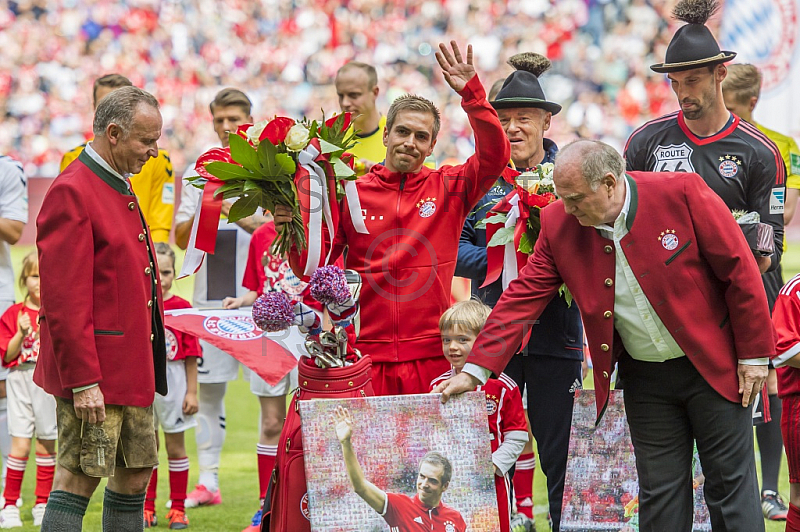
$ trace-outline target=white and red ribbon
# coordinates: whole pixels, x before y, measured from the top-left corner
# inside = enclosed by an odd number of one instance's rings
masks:
[[[305,228],[308,246],[307,253],[307,258],[303,275],[309,276],[318,268],[321,263],[324,241],[322,227],[323,217],[327,227],[331,245],[328,250],[324,263],[327,264],[331,253],[335,236],[335,231],[329,196],[327,177],[324,170],[315,162],[321,152],[311,143],[298,154],[298,163],[309,176],[307,190],[309,198],[318,198],[322,205],[309,205],[308,220]]]
[[[182,266],[177,278],[181,279],[197,273],[201,266],[205,257],[205,252],[197,247],[196,243],[198,230],[203,206],[203,202],[199,201],[196,208],[193,222]],[[187,187],[192,185],[183,185]]]
[[[503,290],[507,289],[509,283],[518,277],[518,270],[522,268],[518,264],[517,255],[517,247],[518,243],[516,238],[504,245],[502,280],[502,284]],[[510,228],[515,227],[520,217],[519,200],[519,195],[515,193],[508,201],[512,206],[508,213],[506,222],[504,223],[505,228]]]
[[[364,218],[362,214],[362,210],[356,184],[355,181],[345,181],[344,186],[347,204],[352,223],[357,233],[362,234],[370,234],[366,227]]]

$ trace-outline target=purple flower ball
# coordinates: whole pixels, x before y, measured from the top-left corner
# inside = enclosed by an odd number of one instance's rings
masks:
[[[344,271],[340,268],[334,265],[328,265],[317,269],[312,275],[309,285],[312,297],[321,303],[326,304],[342,304],[348,301],[351,296],[347,283]]]
[[[263,294],[257,298],[252,307],[252,314],[254,321],[259,328],[266,332],[279,332],[287,329],[293,324],[294,316],[292,305],[286,296],[281,292],[269,292]]]

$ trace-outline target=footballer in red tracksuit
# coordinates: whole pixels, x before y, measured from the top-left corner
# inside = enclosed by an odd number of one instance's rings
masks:
[[[778,295],[773,310],[772,318],[777,335],[777,356],[772,359],[772,363],[776,367],[778,380],[778,394],[782,401],[781,424],[789,471],[790,493],[790,503],[786,526],[786,532],[800,531],[800,508],[797,504],[797,500],[800,496],[800,357],[797,356],[800,351],[800,275],[797,275],[783,286]]]
[[[381,515],[390,527],[390,532],[420,532],[424,531],[445,532],[466,532],[467,528],[464,519],[458,511],[441,502],[434,508],[430,508],[419,499],[419,494],[412,497],[404,494],[386,493],[386,502],[384,511]]]
[[[497,379],[491,378],[483,385],[479,385],[476,390],[485,392],[493,463],[495,467],[502,475],[494,474],[501,532],[508,532],[510,528],[510,517],[512,509],[511,482],[508,472],[515,463],[527,439],[527,425],[520,391],[514,380],[503,373]],[[430,390],[443,381],[455,376],[455,370],[451,369],[435,379],[430,384]],[[513,440],[519,442],[518,449],[511,449],[512,445],[506,445]],[[512,432],[516,438],[506,440]]]
[[[358,234],[345,201],[340,204],[341,214],[333,245],[331,260],[337,259],[347,246],[346,268],[356,270],[362,276],[360,335],[356,347],[373,360],[373,387],[376,395],[426,393],[431,380],[447,370],[448,364],[441,354],[438,319],[449,306],[451,285],[457,259],[460,234],[467,215],[501,175],[510,158],[510,146],[496,113],[486,99],[483,86],[475,74],[459,93],[475,137],[475,153],[462,165],[441,167],[433,170],[423,166],[417,173],[393,172],[378,163],[365,175],[355,181],[361,206],[361,214],[369,234]],[[295,273],[304,271],[299,255],[292,251],[290,262]],[[384,132],[384,143],[391,133]]]

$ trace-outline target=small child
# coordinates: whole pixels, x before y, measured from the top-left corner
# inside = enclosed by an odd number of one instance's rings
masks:
[[[777,371],[778,383],[778,395],[782,400],[781,425],[789,472],[790,494],[789,509],[785,528],[786,532],[800,532],[800,433],[797,429],[800,417],[800,274],[790,280],[780,291],[774,306],[772,316],[777,336],[776,357],[771,360]]]
[[[509,532],[512,503],[512,491],[508,472],[518,459],[528,439],[527,427],[520,392],[514,381],[505,374],[501,374],[498,379],[490,378],[483,386],[478,386],[477,390],[485,392],[492,451],[501,532]],[[439,324],[444,355],[452,366],[451,370],[433,380],[430,385],[431,390],[439,383],[459,373],[465,365],[473,345],[491,311],[489,307],[475,300],[457,302],[440,317]]]
[[[8,462],[8,473],[4,492],[5,506],[0,512],[0,528],[6,529],[24,526],[20,517],[20,512],[15,503],[20,496],[24,473],[30,452],[32,438],[36,435],[36,498],[32,513],[34,526],[40,526],[54,478],[57,431],[56,400],[33,382],[33,373],[39,352],[38,313],[40,304],[39,272],[37,255],[35,251],[23,258],[20,287],[28,293],[23,302],[10,306],[0,318],[0,353],[4,367],[10,368],[7,383],[8,409],[8,424],[12,442]]]
[[[156,394],[154,404],[157,441],[159,423],[163,431],[168,460],[171,508],[166,517],[169,529],[187,529],[189,524],[185,511],[185,500],[187,496],[189,466],[183,432],[198,425],[193,416],[198,410],[197,389],[197,361],[201,354],[200,346],[196,337],[166,327],[168,395],[164,396]],[[191,307],[191,303],[170,293],[175,274],[175,254],[167,243],[155,243],[165,311]],[[145,528],[156,526],[155,504],[157,485],[157,468],[154,468],[146,494],[144,512]]]

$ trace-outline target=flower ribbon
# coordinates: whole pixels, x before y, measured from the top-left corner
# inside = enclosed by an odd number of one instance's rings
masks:
[[[514,227],[514,237],[512,242],[508,242],[503,246],[487,246],[487,274],[481,289],[493,283],[502,276],[502,286],[505,291],[509,283],[517,277],[519,272],[527,261],[527,255],[518,251],[521,236],[525,231],[530,212],[525,208],[520,209],[520,199],[518,191],[514,190],[487,213],[487,218],[493,213],[506,213],[507,217],[504,228]],[[486,239],[488,243],[500,228],[500,223],[486,223]]]
[[[222,196],[215,197],[215,193],[225,183],[205,170],[205,163],[216,161],[233,162],[228,148],[214,148],[203,154],[197,161],[195,167],[196,173],[206,179],[201,198],[197,205],[183,264],[178,279],[183,278],[198,271],[204,259],[206,253],[214,253],[219,223],[223,202]]]
[[[335,228],[338,224],[338,209],[332,210],[331,205],[336,204],[335,183],[332,175],[330,186],[328,182],[329,178],[324,169],[319,165],[329,165],[327,156],[320,154],[320,147],[317,139],[313,139],[304,149],[298,153],[298,167],[295,176],[303,223],[308,243],[304,270],[303,275],[311,275],[321,264],[325,264],[329,261],[335,234]],[[330,238],[330,245],[324,260],[321,262],[325,242],[322,224],[324,218]],[[312,199],[317,200],[312,206]]]

